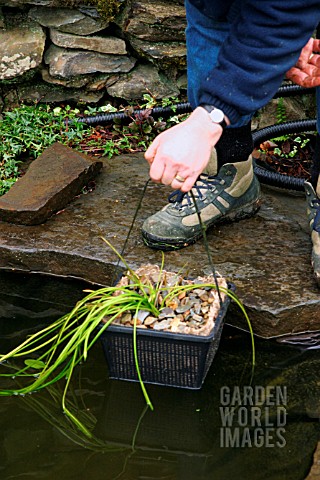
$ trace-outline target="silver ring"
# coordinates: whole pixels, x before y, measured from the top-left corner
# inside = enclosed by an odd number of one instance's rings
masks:
[[[175,177],[175,181],[176,179],[177,181],[182,183],[185,182],[186,179],[180,176],[181,175],[176,175]]]

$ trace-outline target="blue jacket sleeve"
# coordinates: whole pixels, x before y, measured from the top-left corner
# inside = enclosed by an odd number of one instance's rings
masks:
[[[233,124],[240,116],[253,113],[267,103],[275,94],[281,84],[285,74],[296,62],[302,49],[312,35],[320,19],[320,0],[244,0],[242,4],[240,14],[231,25],[230,34],[220,51],[217,64],[208,77],[203,79],[201,86],[200,103],[212,104],[223,110]]]

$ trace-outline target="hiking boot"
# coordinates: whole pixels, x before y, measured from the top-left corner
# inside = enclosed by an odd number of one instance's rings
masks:
[[[311,261],[314,273],[315,278],[318,285],[320,288],[320,179],[319,177],[317,189],[317,194],[310,182],[305,182],[305,187],[307,202],[307,211],[311,233],[312,246],[312,250]]]
[[[201,174],[195,184],[192,190],[202,222],[207,228],[223,222],[240,220],[255,214],[260,206],[260,185],[253,171],[252,157],[245,161],[223,165],[217,175]],[[142,233],[145,244],[152,248],[164,250],[178,249],[192,244],[203,235],[198,216],[191,192],[184,193],[177,189],[169,197],[169,203],[160,211],[146,219],[142,227]]]

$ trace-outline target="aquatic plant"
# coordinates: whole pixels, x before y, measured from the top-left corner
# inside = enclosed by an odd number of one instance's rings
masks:
[[[143,282],[141,278],[128,266],[124,259],[108,241],[103,237],[104,242],[118,255],[127,269],[128,285],[121,285],[111,286],[92,291],[86,290],[87,296],[78,302],[71,311],[40,331],[28,337],[25,341],[9,352],[0,355],[0,364],[13,369],[14,373],[0,373],[1,377],[13,377],[19,381],[19,388],[0,388],[0,396],[25,395],[48,387],[60,380],[66,380],[62,395],[62,410],[68,417],[82,432],[91,438],[91,433],[68,407],[67,394],[75,368],[81,361],[86,361],[89,351],[103,333],[113,322],[118,316],[125,312],[132,312],[134,321],[133,328],[133,345],[135,364],[140,385],[147,404],[153,410],[153,406],[146,390],[140,371],[137,352],[137,319],[139,311],[144,310],[157,317],[165,305],[166,298],[171,298],[185,292],[198,288],[210,287],[217,290],[216,283],[209,284],[163,285],[162,280],[162,275],[164,263],[164,253],[162,257],[162,261],[159,278],[155,285]],[[218,288],[224,294],[229,296],[238,306],[243,313],[248,323],[251,334],[252,344],[252,364],[255,365],[255,354],[252,328],[247,314],[243,305],[234,292],[222,286]],[[17,366],[15,362],[23,359],[23,366]],[[159,297],[163,298],[159,304]]]

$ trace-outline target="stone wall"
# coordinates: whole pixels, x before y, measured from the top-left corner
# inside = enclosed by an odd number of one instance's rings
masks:
[[[71,101],[82,101],[88,103],[94,103],[104,99],[116,98],[128,100],[141,99],[147,91],[158,98],[177,95],[185,90],[186,83],[185,12],[182,0],[87,0],[80,1],[74,0],[59,1],[55,0],[0,0],[0,89],[1,101],[9,104],[34,101],[52,102]],[[112,10],[112,3],[118,8]]]
[[[186,58],[185,35],[186,20],[183,0],[0,0],[0,103],[11,105],[34,101],[51,102],[81,102],[90,103],[131,100],[139,102],[145,93],[150,93],[157,98],[186,94]],[[315,114],[314,101],[310,95],[302,98],[286,99],[285,104],[289,119],[311,117]],[[267,105],[264,115],[256,116],[255,128],[276,122],[276,100]]]

